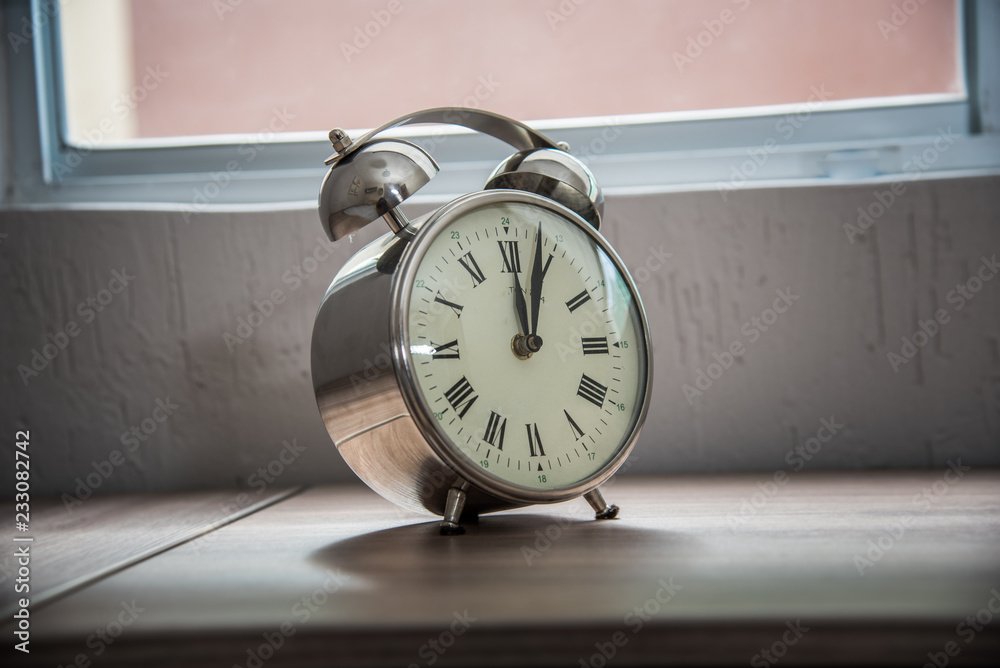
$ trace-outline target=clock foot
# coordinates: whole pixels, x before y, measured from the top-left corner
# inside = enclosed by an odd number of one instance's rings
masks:
[[[600,491],[595,489],[583,496],[595,511],[595,519],[601,520],[606,519],[613,519],[618,515],[619,507],[615,505],[608,505]]]
[[[449,522],[442,522],[440,526],[440,535],[447,536],[458,535],[462,535],[466,532],[464,526]]]
[[[458,487],[453,487],[449,490],[446,502],[444,517],[440,525],[440,535],[460,535],[465,533],[465,528],[459,524],[466,499],[466,492],[462,489]]]

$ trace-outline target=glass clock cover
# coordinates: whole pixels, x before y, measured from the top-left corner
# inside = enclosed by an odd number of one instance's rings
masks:
[[[635,291],[610,250],[581,218],[536,196],[493,191],[469,196],[447,207],[421,232],[404,269],[400,294],[402,363],[415,399],[446,450],[482,477],[521,490],[539,492],[575,488],[597,479],[618,463],[631,443],[647,399],[648,335]]]

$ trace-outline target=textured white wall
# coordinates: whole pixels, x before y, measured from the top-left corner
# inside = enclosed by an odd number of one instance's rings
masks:
[[[654,403],[629,472],[765,470],[798,466],[793,448],[816,434],[824,417],[844,425],[805,465],[810,468],[927,467],[958,457],[972,466],[1000,465],[1000,277],[988,282],[960,311],[947,301],[948,292],[977,272],[983,255],[1000,254],[1000,177],[914,183],[865,234],[850,243],[843,227],[887,185],[732,192],[725,203],[716,192],[608,198],[604,231],[638,279],[653,331],[656,361]],[[314,403],[308,366],[312,318],[330,278],[358,244],[340,246],[298,285],[294,276],[308,255],[326,255],[314,211],[274,214],[204,214],[188,224],[177,214],[143,212],[9,212],[0,214],[0,362],[3,457],[12,460],[15,429],[30,428],[34,493],[73,492],[98,466],[111,475],[91,477],[99,491],[271,485],[254,471],[271,463],[281,485],[353,479],[325,435]],[[894,372],[886,355],[943,307],[951,318],[917,355]],[[223,337],[276,289],[286,300],[232,353]],[[736,341],[746,350],[703,394],[688,401],[682,388]],[[17,369],[58,332],[66,332],[66,349],[25,385]],[[754,342],[753,323],[785,288],[799,298]],[[116,269],[135,277],[120,294],[103,293]],[[273,464],[286,442],[303,449],[291,464]],[[121,436],[144,421],[155,430],[142,442]],[[180,406],[160,424],[157,399]],[[111,297],[106,307],[85,300]],[[116,449],[122,455],[104,466]]]

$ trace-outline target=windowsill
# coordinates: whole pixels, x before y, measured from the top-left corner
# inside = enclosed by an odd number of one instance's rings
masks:
[[[701,182],[643,186],[625,185],[607,187],[603,189],[606,198],[633,197],[702,192],[716,192],[725,200],[742,191],[793,188],[819,188],[892,185],[941,180],[990,177],[1000,175],[1000,166],[986,168],[943,170],[909,173],[881,174],[863,178],[837,179],[828,177],[759,179],[736,185],[731,188],[721,188],[718,182]],[[192,210],[191,206],[170,202],[116,201],[51,201],[0,204],[0,212],[33,211],[150,211],[177,212],[185,216],[185,220],[192,221],[200,214],[233,213],[315,211],[318,207],[314,196],[295,200],[268,202],[228,203],[213,203]],[[453,193],[429,194],[420,193],[409,198],[403,207],[426,211],[439,207],[463,193]],[[315,188],[318,194],[321,177],[316,177]],[[471,187],[469,192],[480,189],[482,185]]]
[[[145,655],[172,664],[218,665],[246,659],[247,649],[288,623],[296,634],[280,651],[284,664],[320,663],[332,656],[349,665],[408,665],[428,638],[436,638],[465,610],[476,620],[467,636],[456,639],[446,658],[464,665],[485,665],[502,650],[510,663],[573,666],[620,633],[618,661],[646,665],[670,658],[679,664],[743,664],[780,640],[790,624],[807,630],[795,637],[784,635],[788,663],[921,663],[956,639],[956,626],[994,601],[996,594],[1000,471],[944,467],[940,470],[711,475],[620,478],[605,486],[605,496],[623,509],[618,520],[598,522],[583,499],[484,516],[464,536],[440,537],[435,518],[402,511],[361,486],[316,487],[295,493],[269,491],[264,495],[228,492],[93,497],[67,513],[61,500],[36,501],[32,597],[45,603],[31,610],[31,663],[52,666],[85,649],[82,639],[118,616],[124,600],[146,611],[101,656],[102,665],[137,665]],[[988,625],[961,649],[963,661],[988,661],[1000,644],[996,625]],[[303,595],[317,601],[310,615],[295,614]],[[72,588],[65,584],[64,562],[73,572]]]

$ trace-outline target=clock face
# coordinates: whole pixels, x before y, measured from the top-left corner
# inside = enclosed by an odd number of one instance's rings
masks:
[[[530,492],[567,490],[596,479],[625,454],[636,432],[647,398],[647,332],[630,284],[612,258],[582,226],[539,198],[500,190],[476,194],[453,206],[419,234],[405,274],[413,279],[402,286],[402,359],[416,399],[438,436],[466,472]]]

